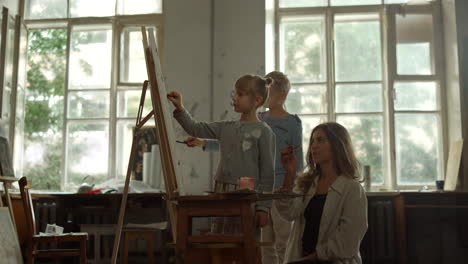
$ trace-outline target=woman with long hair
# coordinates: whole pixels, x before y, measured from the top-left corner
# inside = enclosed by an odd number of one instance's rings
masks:
[[[358,162],[356,158],[349,133],[343,126],[335,122],[329,122],[318,125],[312,131],[306,157],[307,166],[294,185],[292,183],[296,173],[296,159],[292,145],[282,150],[282,163],[286,170],[286,175],[283,187],[285,191],[293,191],[303,196],[292,199],[276,200],[274,204],[286,219],[293,222],[292,231],[287,244],[285,263],[340,263],[358,264],[362,263],[359,251],[361,241],[367,229],[367,199],[364,190],[358,181],[359,177]]]

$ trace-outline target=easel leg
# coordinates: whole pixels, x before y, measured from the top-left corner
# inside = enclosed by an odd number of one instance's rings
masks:
[[[189,234],[189,218],[185,210],[185,208],[180,208],[177,213],[177,227],[176,250],[176,256],[180,256],[181,257],[176,257],[176,263],[179,264],[188,263],[188,259],[189,255],[187,251],[187,237]]]

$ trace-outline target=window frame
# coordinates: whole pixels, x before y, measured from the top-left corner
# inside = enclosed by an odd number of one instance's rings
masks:
[[[70,17],[70,8],[67,9],[68,18],[48,19],[28,19],[24,20],[27,30],[35,30],[59,28],[66,29],[67,31],[66,57],[64,103],[63,116],[62,147],[61,151],[62,155],[61,163],[60,190],[65,190],[65,185],[69,183],[68,166],[68,128],[70,123],[77,122],[84,122],[105,121],[108,126],[108,170],[106,180],[119,178],[117,174],[117,165],[118,156],[116,143],[117,139],[117,125],[120,120],[124,120],[136,122],[136,117],[118,117],[117,101],[119,91],[140,91],[145,80],[141,80],[141,83],[125,82],[120,82],[120,53],[121,45],[120,41],[121,34],[125,27],[134,26],[148,26],[156,28],[157,42],[161,54],[164,54],[164,48],[163,43],[164,31],[163,14],[161,13],[134,15],[118,15],[107,17]],[[109,89],[70,89],[70,66],[71,40],[72,28],[77,26],[92,25],[101,25],[104,24],[109,24],[112,30],[111,53],[111,65]],[[109,92],[109,117],[105,118],[68,118],[69,98],[69,94],[74,92],[104,91]]]
[[[281,23],[282,19],[297,16],[325,16],[325,30],[326,28],[324,43],[326,47],[326,76],[325,80],[327,104],[327,113],[319,114],[300,114],[301,117],[321,117],[325,115],[329,121],[335,121],[337,116],[350,115],[357,116],[361,115],[378,114],[383,118],[383,139],[383,185],[373,185],[373,190],[383,189],[388,190],[411,190],[427,188],[435,190],[435,182],[427,186],[422,184],[414,185],[408,185],[398,184],[397,179],[395,133],[395,115],[399,113],[423,113],[436,114],[440,121],[438,125],[439,140],[438,147],[441,151],[438,161],[440,170],[437,176],[437,180],[444,179],[445,163],[448,148],[446,99],[445,84],[445,75],[443,71],[444,60],[442,52],[435,52],[443,50],[441,6],[440,0],[422,5],[412,6],[404,5],[404,11],[411,14],[428,13],[432,15],[433,33],[431,52],[433,63],[433,73],[429,75],[398,75],[396,57],[396,17],[402,10],[402,4],[383,4],[376,5],[346,6],[302,7],[280,8],[279,4],[280,0],[274,0],[274,55],[274,68],[281,70]],[[336,82],[334,72],[335,68],[334,47],[334,24],[335,14],[377,13],[380,17],[380,22],[382,77],[380,81],[372,81],[367,83],[381,83],[382,87],[382,112],[337,113],[335,105],[336,99],[336,85],[347,82]],[[393,85],[399,81],[435,81],[437,85],[437,99],[438,109],[434,111],[395,111],[394,106],[394,92]],[[361,81],[351,83],[366,83]],[[304,133],[305,138],[310,136]]]

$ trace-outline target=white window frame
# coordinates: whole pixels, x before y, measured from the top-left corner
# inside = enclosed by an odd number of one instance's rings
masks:
[[[68,147],[67,133],[68,131],[68,122],[73,121],[83,122],[90,121],[107,121],[109,126],[108,159],[108,179],[117,179],[117,168],[116,163],[118,154],[116,150],[117,130],[117,122],[120,120],[126,120],[135,121],[137,117],[117,118],[117,97],[120,86],[132,87],[124,90],[141,90],[144,80],[139,83],[126,83],[120,81],[120,38],[122,30],[128,26],[151,26],[156,28],[157,40],[159,49],[162,55],[164,52],[163,39],[164,33],[163,18],[163,14],[122,15],[118,15],[110,17],[90,17],[70,18],[69,9],[68,10],[68,18],[60,19],[35,19],[24,20],[28,30],[35,30],[59,28],[67,29],[66,60],[64,102],[62,140],[63,144],[62,151],[61,170],[60,181],[61,191],[68,182],[67,146]],[[70,92],[81,91],[95,91],[92,89],[84,89],[86,90],[77,89],[69,90],[70,52],[70,46],[72,29],[74,26],[89,25],[97,25],[100,24],[109,24],[112,28],[112,51],[111,73],[109,116],[108,118],[68,118],[68,97]],[[107,91],[107,89],[97,89],[101,91]]]
[[[325,16],[326,73],[325,85],[327,85],[327,114],[307,114],[298,116],[321,116],[326,115],[328,121],[335,121],[337,114],[335,110],[335,90],[336,83],[334,73],[333,43],[333,27],[335,14],[362,13],[379,13],[381,21],[380,27],[382,54],[382,80],[369,83],[382,83],[383,111],[374,113],[370,112],[360,113],[347,113],[343,115],[359,115],[378,114],[383,116],[383,165],[384,181],[383,185],[374,186],[374,190],[411,190],[428,188],[435,189],[435,182],[430,185],[398,185],[397,180],[394,113],[436,113],[441,120],[439,128],[439,145],[442,152],[439,161],[440,172],[437,179],[442,179],[444,173],[446,156],[448,151],[446,97],[445,84],[445,75],[443,70],[444,60],[442,54],[443,49],[441,7],[440,0],[423,5],[412,6],[404,5],[405,12],[412,13],[429,13],[433,15],[433,43],[432,54],[434,71],[432,75],[397,75],[396,70],[396,30],[395,17],[402,9],[401,4],[384,4],[374,5],[352,6],[305,7],[279,8],[279,0],[274,0],[274,68],[280,70],[281,61],[280,32],[280,24],[283,17],[311,15],[321,15]],[[396,81],[435,81],[438,85],[438,99],[439,109],[435,111],[395,111],[393,103],[394,94],[393,85]]]

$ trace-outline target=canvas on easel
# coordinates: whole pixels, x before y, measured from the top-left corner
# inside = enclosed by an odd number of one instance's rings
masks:
[[[463,139],[454,142],[450,145],[448,161],[447,162],[447,168],[445,178],[444,191],[452,191],[456,190],[457,186],[459,171],[462,153],[463,147]]]
[[[12,164],[12,158],[11,158],[9,146],[8,141],[6,138],[0,136],[0,176],[9,176],[14,177],[14,172]]]
[[[1,263],[16,264],[24,263],[23,262],[21,251],[16,231],[13,224],[9,209],[5,207],[0,207],[0,255]]]

